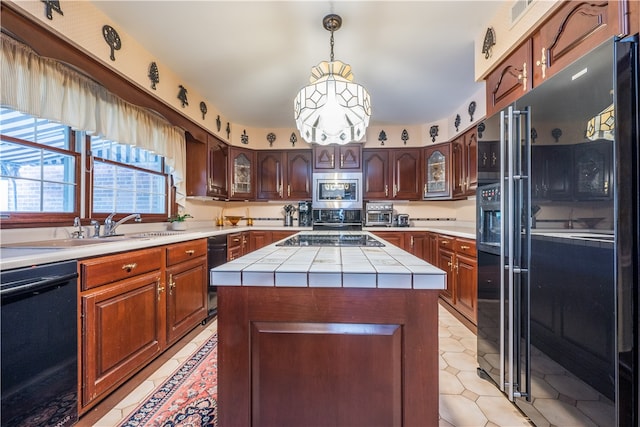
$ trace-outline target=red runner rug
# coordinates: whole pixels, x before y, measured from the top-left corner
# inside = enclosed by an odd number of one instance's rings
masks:
[[[214,427],[217,423],[217,333],[204,344],[175,372],[142,403],[119,427],[164,426],[193,426]]]

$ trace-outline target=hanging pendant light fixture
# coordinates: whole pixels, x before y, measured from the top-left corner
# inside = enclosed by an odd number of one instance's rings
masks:
[[[343,144],[362,140],[370,120],[371,110],[370,96],[364,87],[352,82],[353,78],[350,65],[334,59],[334,32],[340,28],[342,23],[342,18],[334,13],[324,17],[323,24],[324,28],[331,32],[330,42],[331,52],[329,62],[324,61],[312,68],[310,80],[311,84],[301,89],[294,101],[294,116],[296,124],[302,138],[309,143],[317,143],[323,145],[334,143]]]

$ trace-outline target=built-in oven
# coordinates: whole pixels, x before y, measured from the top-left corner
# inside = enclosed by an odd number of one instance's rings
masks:
[[[365,226],[380,226],[391,227],[393,224],[393,204],[388,202],[367,202],[365,208]]]
[[[312,209],[313,225],[313,230],[338,231],[343,231],[362,230],[362,209]]]
[[[479,187],[476,194],[477,206],[477,240],[476,244],[478,250],[495,254],[500,254],[501,207],[500,202],[501,196],[499,183],[495,183]]]
[[[313,198],[312,205],[314,209],[362,209],[363,205],[362,191],[363,185],[361,173],[314,173],[313,180],[312,196]]]

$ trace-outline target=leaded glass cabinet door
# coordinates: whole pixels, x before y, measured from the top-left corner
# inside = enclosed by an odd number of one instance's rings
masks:
[[[255,173],[254,169],[255,159],[255,155],[253,151],[236,148],[232,148],[231,159],[231,186],[230,199],[245,200],[255,198]]]
[[[425,148],[425,180],[423,190],[423,199],[442,198],[451,198],[451,145],[447,143],[445,144],[439,144]]]

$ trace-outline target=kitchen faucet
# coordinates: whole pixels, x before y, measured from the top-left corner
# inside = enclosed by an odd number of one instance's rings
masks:
[[[131,214],[114,223],[112,218],[117,214],[114,212],[108,216],[105,220],[104,225],[104,236],[114,236],[116,228],[123,223],[133,218],[135,222],[141,222],[141,218],[140,214]]]

